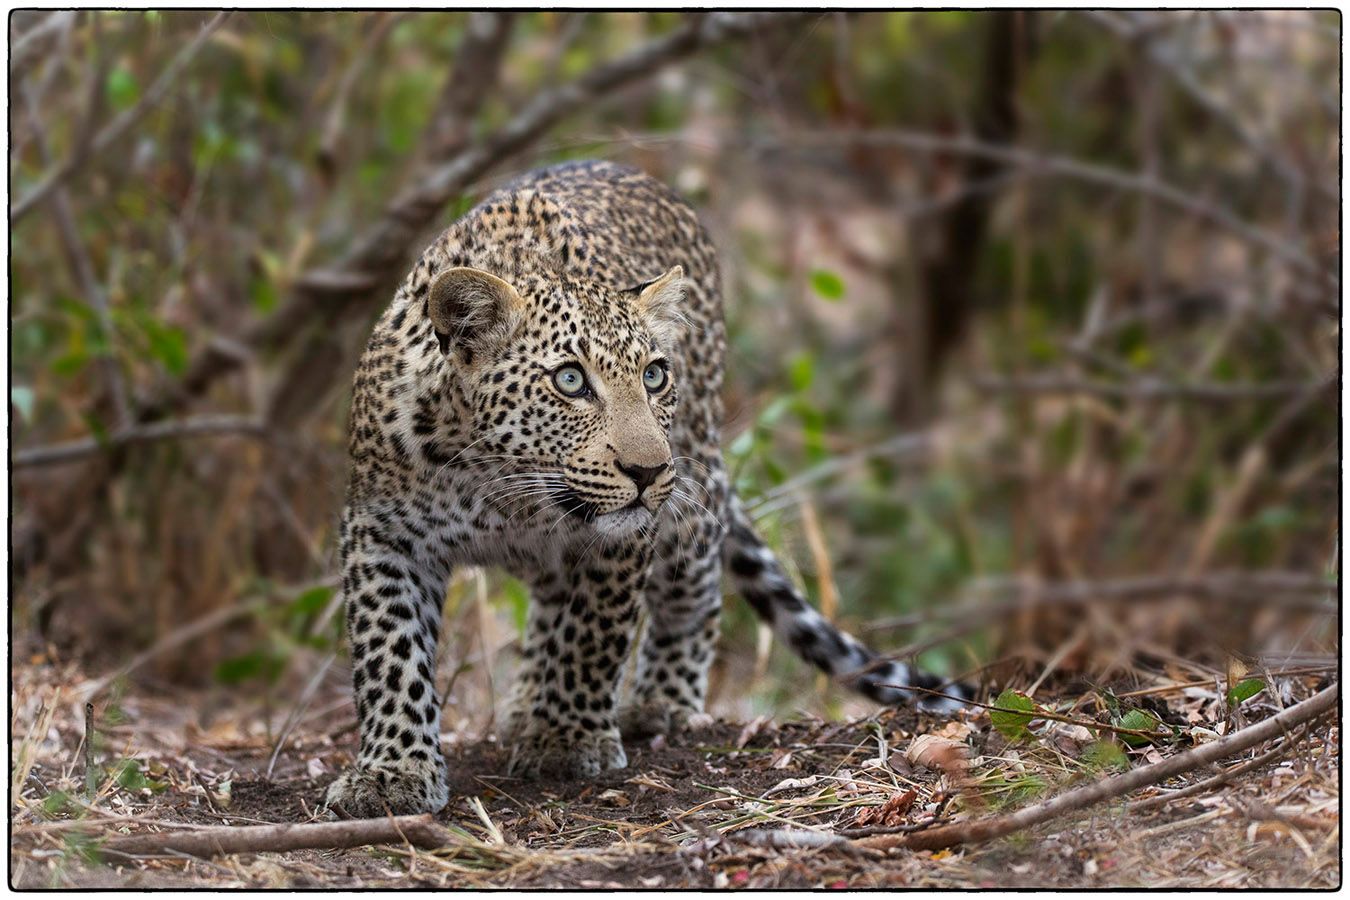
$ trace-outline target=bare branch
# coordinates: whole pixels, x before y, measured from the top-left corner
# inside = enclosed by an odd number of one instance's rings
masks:
[[[498,82],[503,58],[514,21],[514,13],[470,13],[463,41],[457,51],[455,65],[444,85],[433,115],[425,131],[424,145],[429,149],[429,160],[445,160],[468,144],[473,123],[483,104]]]
[[[22,218],[50,196],[55,187],[71,176],[86,156],[105,152],[139,122],[141,118],[157,105],[171,89],[180,83],[179,76],[211,36],[231,15],[231,11],[223,11],[216,14],[202,29],[195,38],[174,57],[156,81],[146,90],[137,103],[120,114],[98,132],[89,145],[87,153],[74,153],[43,175],[32,189],[9,208],[11,229]]]
[[[69,193],[64,185],[58,185],[53,192],[53,209],[58,235],[85,302],[94,309],[105,339],[111,346],[113,327],[107,294],[95,273],[93,263],[79,234]],[[109,349],[99,359],[103,389],[111,399],[117,428],[125,428],[129,424],[130,404],[124,379],[115,356]],[[30,85],[23,83],[19,86],[39,156],[45,164],[51,160],[50,150]],[[97,81],[102,82],[100,67],[95,66]]]
[[[1260,768],[1288,754],[1306,735],[1311,725],[1304,725],[1299,731],[1286,737],[1283,741],[1272,749],[1250,760],[1220,772],[1211,777],[1177,790],[1161,794],[1131,803],[1128,808],[1130,813],[1137,813],[1163,806],[1175,801],[1199,794],[1228,783],[1238,776]]]
[[[321,173],[329,182],[335,176],[338,162],[338,146],[345,126],[350,99],[359,78],[388,34],[397,23],[407,16],[408,12],[392,12],[381,14],[375,25],[367,35],[342,74],[330,105],[316,155]]]
[[[243,436],[265,439],[268,435],[265,424],[255,417],[228,415],[208,416],[136,426],[116,432],[104,441],[92,437],[18,451],[10,460],[13,469],[65,463],[96,455],[113,447],[185,438],[227,435]]]
[[[904,835],[863,838],[857,844],[873,849],[886,850],[899,847],[928,850],[985,842],[1026,829],[1219,761],[1278,737],[1335,709],[1339,696],[1339,682],[1270,718],[1194,749],[1105,780],[1093,782],[1044,802],[1020,809],[1013,813],[961,822]]]
[[[330,822],[290,823],[272,825],[215,827],[169,832],[111,836],[99,849],[129,857],[175,853],[207,858],[225,854],[266,852],[275,853],[303,849],[340,849],[380,844],[406,844],[425,849],[436,849],[454,841],[451,833],[437,823],[430,814],[418,815]]]
[[[60,33],[74,22],[77,12],[72,10],[57,10],[49,13],[38,23],[14,39],[10,50],[9,73],[12,78],[31,62],[30,57],[35,57],[41,51],[46,40]]]
[[[93,680],[81,688],[84,695],[88,700],[98,696],[114,682],[164,653],[181,646],[201,635],[217,631],[222,626],[235,620],[255,615],[266,608],[264,599],[253,599],[218,608],[173,630],[154,644],[114,670]],[[334,576],[300,586],[279,586],[271,592],[278,595],[295,595],[319,586],[336,587],[339,580]]]
[[[1191,576],[1168,575],[1041,583],[1029,579],[1009,578],[984,579],[974,584],[970,593],[1013,595],[1004,599],[983,599],[961,603],[942,604],[922,613],[877,620],[866,627],[870,631],[910,628],[934,620],[984,622],[994,617],[1007,615],[1043,606],[1075,606],[1093,603],[1159,599],[1182,596],[1192,596],[1254,605],[1267,604],[1309,612],[1336,612],[1336,603],[1327,596],[1336,590],[1336,585],[1319,576],[1295,572],[1266,570],[1213,572]]]
[[[693,15],[683,26],[611,62],[601,64],[571,82],[540,92],[527,107],[489,137],[465,148],[451,160],[429,168],[392,202],[378,220],[357,237],[344,257],[335,264],[323,267],[321,280],[304,274],[294,283],[290,298],[274,314],[250,327],[241,338],[242,344],[258,350],[274,350],[297,335],[316,309],[324,307],[329,317],[387,287],[396,277],[417,234],[428,227],[447,202],[493,168],[514,157],[561,120],[620,89],[648,77],[665,66],[713,45],[745,37],[757,28],[790,23],[810,14],[714,13]],[[236,367],[239,359],[203,351],[194,358],[179,390],[144,405],[142,419],[154,418],[204,390],[210,384]],[[343,287],[340,296],[330,290],[332,284]]]
[[[1023,394],[1089,394],[1101,397],[1128,399],[1224,402],[1287,398],[1320,391],[1335,383],[1334,379],[1237,383],[1169,382],[1151,378],[1142,378],[1126,384],[1056,375],[1031,375],[1011,377],[976,376],[973,383],[981,389],[1004,393]]]
[[[796,502],[796,494],[803,487],[853,468],[873,459],[918,457],[927,454],[932,448],[934,435],[928,431],[902,434],[845,455],[834,456],[803,471],[767,491],[755,502],[747,505],[747,510],[754,518],[758,519]]]
[[[750,148],[763,152],[787,150],[807,146],[891,146],[932,153],[955,153],[1003,160],[1023,168],[1026,174],[1066,177],[1118,190],[1146,193],[1176,209],[1223,228],[1251,243],[1264,248],[1306,274],[1325,279],[1333,288],[1339,284],[1339,278],[1301,248],[1275,233],[1246,221],[1230,209],[1210,202],[1154,177],[1136,174],[1068,157],[1040,153],[1008,145],[993,144],[967,136],[950,137],[903,129],[797,132],[792,135],[793,146],[786,146],[781,139],[752,138],[746,142]]]
[[[1216,95],[1200,83],[1194,72],[1151,39],[1157,30],[1156,23],[1133,26],[1114,13],[1103,11],[1083,11],[1084,15],[1124,41],[1141,44],[1152,63],[1169,74],[1178,86],[1211,117],[1231,132],[1295,191],[1300,194],[1309,186],[1308,178],[1284,157],[1279,154]],[[1338,200],[1339,196],[1336,186],[1313,181],[1312,187],[1327,199]]]

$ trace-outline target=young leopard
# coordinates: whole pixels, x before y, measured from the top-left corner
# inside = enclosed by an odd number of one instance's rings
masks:
[[[343,815],[368,816],[438,810],[450,799],[439,741],[441,703],[432,680],[445,586],[453,566],[500,566],[531,586],[532,602],[520,673],[505,730],[514,774],[590,775],[627,765],[621,737],[668,731],[701,714],[718,627],[724,563],[734,586],[797,654],[882,704],[916,699],[904,686],[937,687],[940,680],[878,655],[822,618],[794,586],[731,492],[719,447],[725,341],[718,267],[711,242],[689,206],[657,181],[631,168],[599,162],[545,168],[486,198],[427,249],[376,326],[355,376],[351,420],[351,473],[340,546],[361,742],[357,763],[329,787],[327,805]],[[916,698],[920,706],[941,711],[959,706],[967,688]],[[635,643],[637,648],[620,697],[620,680]]]

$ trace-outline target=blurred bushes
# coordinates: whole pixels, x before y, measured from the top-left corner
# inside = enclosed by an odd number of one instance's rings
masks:
[[[813,16],[709,47],[595,101],[493,167],[433,218],[443,225],[493,186],[536,164],[596,155],[631,162],[674,185],[699,205],[724,254],[731,342],[726,443],[739,488],[814,593],[820,569],[803,534],[802,502],[815,504],[848,624],[946,607],[978,580],[1007,575],[1046,583],[1264,568],[1323,578],[1336,570],[1338,303],[1339,17],[1325,13],[989,13],[953,11]],[[510,17],[501,67],[460,136],[437,131],[455,94],[451,71],[482,22],[464,13],[235,13],[213,31],[146,109],[159,78],[213,15],[178,12],[18,13],[12,16],[11,211],[66,159],[77,162],[55,190],[14,218],[11,234],[11,409],[15,513],[11,538],[16,634],[102,667],[261,587],[290,611],[332,572],[350,368],[382,300],[327,301],[283,330],[265,332],[314,275],[326,273],[447,146],[465,154],[510,126],[540,93],[685,26],[683,14],[524,13]],[[956,673],[1008,656],[1033,669],[1066,640],[1084,638],[1077,665],[1092,671],[1157,655],[1159,643],[1188,653],[1321,648],[1326,620],[1287,615],[1280,597],[1235,608],[1181,587],[1126,610],[1112,604],[977,620],[930,651],[929,663]],[[275,661],[331,646],[280,612],[162,657],[158,675],[244,679],[272,674]],[[478,623],[446,651],[488,673],[524,606],[520,586],[493,577],[480,604],[451,602],[452,621]],[[248,418],[258,432],[131,442],[126,436],[161,423],[224,413]],[[727,617],[729,679],[740,679],[756,657],[752,617],[737,607]],[[801,670],[777,656],[759,694],[765,703],[799,704]],[[136,122],[104,152],[81,158],[91,136],[131,113]],[[50,447],[87,438],[104,448],[60,464],[41,463]],[[875,636],[891,646],[942,636],[940,624]],[[400,253],[405,266],[436,232],[428,227]],[[387,298],[394,282],[350,288]],[[223,376],[208,365],[217,357],[236,360]]]

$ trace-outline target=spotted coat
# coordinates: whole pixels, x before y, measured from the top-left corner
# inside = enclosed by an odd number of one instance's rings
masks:
[[[427,248],[374,329],[355,376],[351,418],[351,477],[341,531],[344,596],[362,741],[357,762],[329,788],[327,803],[346,815],[367,816],[440,809],[448,800],[434,667],[445,586],[454,566],[499,566],[530,584],[532,599],[523,656],[505,727],[514,773],[584,776],[627,765],[622,738],[680,727],[703,709],[721,605],[724,561],[734,586],[798,654],[880,702],[899,702],[914,695],[902,685],[935,686],[937,680],[878,655],[824,620],[793,585],[731,492],[720,452],[721,392],[725,343],[719,270],[711,242],[690,207],[659,182],[631,168],[596,161],[543,169],[488,197]],[[928,698],[919,702],[944,709],[955,701]]]

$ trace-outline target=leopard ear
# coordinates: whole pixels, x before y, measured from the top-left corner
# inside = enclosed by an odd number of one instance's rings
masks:
[[[662,276],[635,289],[639,291],[636,303],[638,310],[649,322],[658,333],[658,339],[668,342],[676,341],[684,334],[688,321],[685,312],[686,283],[682,266],[676,265]]]
[[[454,350],[471,359],[474,352],[506,339],[514,328],[524,307],[524,301],[509,283],[485,271],[468,267],[454,267],[440,273],[432,280],[426,303],[426,312],[432,322],[444,354]]]

